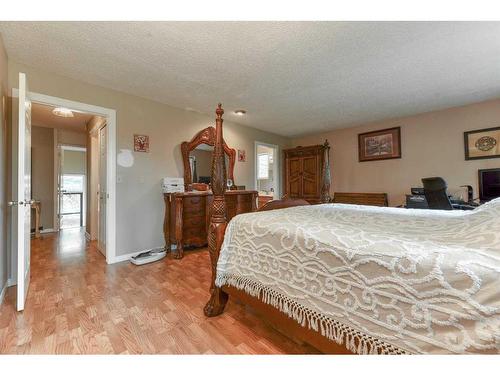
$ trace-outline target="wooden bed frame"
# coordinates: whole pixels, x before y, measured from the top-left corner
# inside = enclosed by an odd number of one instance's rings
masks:
[[[226,205],[224,194],[226,186],[225,180],[226,170],[224,155],[223,126],[222,116],[224,112],[220,103],[216,110],[215,142],[212,163],[212,184],[213,198],[208,236],[208,245],[211,263],[212,276],[210,288],[211,296],[204,308],[204,314],[208,317],[213,317],[222,314],[229,297],[230,296],[251,307],[268,323],[287,336],[294,340],[308,343],[322,352],[328,353],[347,354],[351,352],[346,349],[344,345],[340,345],[326,338],[316,331],[305,328],[283,313],[271,306],[262,302],[259,298],[253,297],[233,287],[227,286],[220,288],[215,285],[217,263],[227,224],[225,213]],[[257,211],[263,211],[296,206],[309,205],[307,201],[299,199],[285,199],[270,201]],[[326,149],[325,161],[323,169],[323,184],[322,188],[323,196],[322,202],[329,202],[330,172],[328,149]]]
[[[388,198],[386,193],[353,193],[335,192],[332,202],[335,203],[354,204],[375,206],[388,207]]]

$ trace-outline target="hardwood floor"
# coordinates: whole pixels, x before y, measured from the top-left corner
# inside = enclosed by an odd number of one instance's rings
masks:
[[[223,315],[213,318],[205,318],[202,309],[209,296],[208,289],[210,275],[208,254],[206,250],[186,251],[183,260],[175,260],[170,256],[162,261],[142,266],[135,266],[127,262],[107,266],[104,258],[93,244],[86,244],[83,233],[80,229],[66,229],[59,235],[53,234],[32,240],[31,283],[25,311],[19,314],[15,310],[15,288],[9,288],[4,302],[0,309],[0,353],[62,354],[163,353],[167,354],[232,353],[254,354],[279,353],[316,353],[315,348],[293,342],[275,330],[265,325],[261,319],[234,301],[230,301]]]

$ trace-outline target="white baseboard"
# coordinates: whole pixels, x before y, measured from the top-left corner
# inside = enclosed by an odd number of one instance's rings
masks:
[[[40,231],[41,234],[52,233],[56,232],[58,231],[53,228],[46,228],[48,229],[44,229]]]
[[[15,285],[14,280],[10,278],[8,279],[7,279],[5,284],[3,288],[0,293],[0,305],[3,303],[4,297],[6,293],[7,289],[8,288]]]
[[[150,249],[146,249],[142,250],[132,253],[121,255],[115,256],[113,259],[107,260],[108,265],[109,264],[113,264],[121,262],[128,261],[131,257],[139,254],[143,252],[153,250],[157,250],[164,249],[164,246],[161,246]]]
[[[0,305],[2,305],[6,291],[8,287],[8,279],[5,284],[0,293]]]

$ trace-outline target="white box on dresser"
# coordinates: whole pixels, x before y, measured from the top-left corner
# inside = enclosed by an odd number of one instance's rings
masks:
[[[183,192],[185,191],[184,184],[184,179],[179,177],[166,177],[162,179],[162,189],[163,193],[168,193]]]

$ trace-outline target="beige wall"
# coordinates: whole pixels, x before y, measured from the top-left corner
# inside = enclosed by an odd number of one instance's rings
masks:
[[[87,143],[87,137],[86,133],[67,130],[65,129],[57,129],[57,136],[58,144],[63,145],[67,145],[80,146],[85,147]]]
[[[54,228],[54,129],[50,128],[33,126],[32,129],[32,198],[41,201],[41,224],[44,229]],[[31,226],[34,227],[34,221]]]
[[[0,34],[0,293],[2,292],[7,280],[7,265],[8,261],[7,250],[7,204],[6,206],[7,197],[6,193],[7,189],[7,112],[8,104],[7,95],[8,81],[7,66],[8,64],[6,52],[4,48],[3,41]]]
[[[357,127],[337,130],[317,135],[299,138],[293,141],[294,145],[306,145],[322,143],[328,139],[332,147],[330,152],[333,183],[332,191],[357,192],[388,192],[390,205],[398,205],[403,203],[405,196],[413,186],[421,186],[421,177],[441,176],[448,182],[450,194],[461,191],[460,185],[473,185],[477,197],[478,169],[500,167],[500,159],[476,160],[464,161],[464,131],[500,126],[500,100],[490,101],[402,118],[383,121],[362,125]],[[401,126],[402,159],[365,162],[358,162],[357,135],[362,132],[393,127]]]
[[[133,134],[146,134],[150,136],[150,153],[133,153],[135,161],[131,168],[117,167],[117,175],[124,181],[117,184],[117,255],[125,254],[164,245],[162,228],[164,208],[160,182],[162,177],[169,176],[183,177],[180,142],[191,139],[199,130],[214,124],[215,115],[206,115],[180,109],[152,101],[40,71],[36,68],[23,66],[9,59],[9,87],[17,87],[17,76],[20,71],[26,73],[32,91],[114,109],[117,111],[117,149],[133,149]],[[225,121],[224,133],[226,141],[230,147],[247,150],[247,162],[236,162],[235,171],[235,184],[254,188],[254,142],[258,141],[276,144],[282,147],[289,145],[290,139]],[[214,95],[214,110],[219,98]]]

